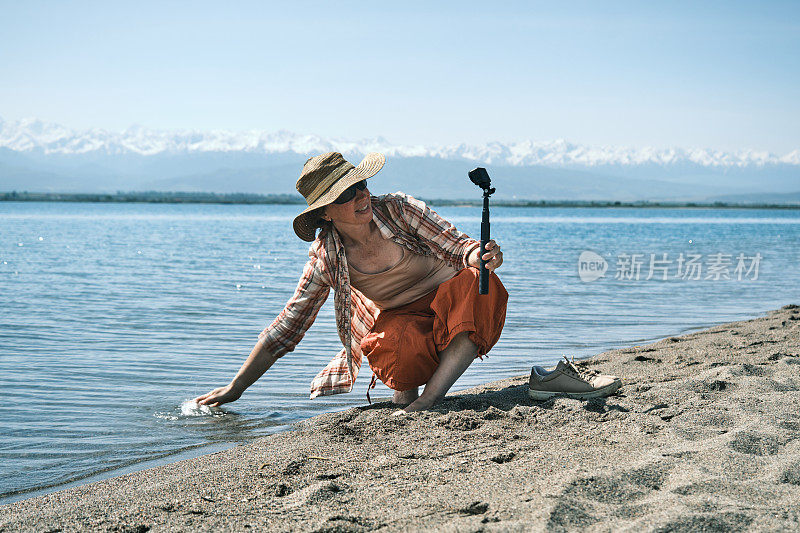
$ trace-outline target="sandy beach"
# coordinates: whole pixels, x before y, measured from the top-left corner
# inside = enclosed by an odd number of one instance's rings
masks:
[[[259,530],[328,532],[426,530],[449,531],[800,531],[800,307],[791,304],[754,320],[731,323],[650,344],[602,353],[580,364],[620,376],[625,384],[618,394],[603,400],[581,401],[559,398],[537,403],[527,397],[527,376],[518,376],[452,394],[434,410],[397,418],[389,416],[395,409],[388,401],[315,417],[300,424],[295,431],[266,437],[225,451],[93,483],[0,507],[0,531],[66,531]]]

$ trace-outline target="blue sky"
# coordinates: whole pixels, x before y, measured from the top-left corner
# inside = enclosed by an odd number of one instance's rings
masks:
[[[9,120],[33,116],[79,129],[97,127],[119,130],[134,124],[163,129],[277,129],[356,139],[381,135],[395,143],[414,144],[563,139],[597,145],[705,147],[732,150],[751,148],[783,153],[800,147],[800,2],[322,2],[0,2],[0,117]]]

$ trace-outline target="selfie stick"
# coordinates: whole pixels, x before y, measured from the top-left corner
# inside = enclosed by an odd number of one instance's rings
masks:
[[[489,197],[496,191],[491,186],[491,180],[485,168],[478,167],[468,173],[470,180],[476,185],[483,189],[483,206],[481,228],[480,257],[479,294],[483,295],[488,294],[489,273],[486,268],[483,256],[486,252],[486,245],[490,239],[489,204]]]

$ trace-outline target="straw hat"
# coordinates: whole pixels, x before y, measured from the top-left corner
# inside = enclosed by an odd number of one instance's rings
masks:
[[[330,152],[307,159],[296,185],[297,190],[305,197],[308,207],[294,219],[293,226],[297,235],[305,241],[314,241],[319,216],[311,212],[331,203],[350,186],[362,180],[372,177],[383,167],[386,158],[380,153],[368,153],[358,166],[354,166],[343,158],[342,154],[337,152]]]

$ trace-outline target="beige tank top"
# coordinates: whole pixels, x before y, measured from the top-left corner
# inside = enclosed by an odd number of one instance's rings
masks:
[[[350,284],[375,303],[379,309],[390,309],[402,306],[414,301],[434,290],[442,283],[452,278],[459,271],[435,256],[424,256],[403,248],[403,258],[395,265],[389,269],[375,274],[368,274],[358,271],[349,265]]]

